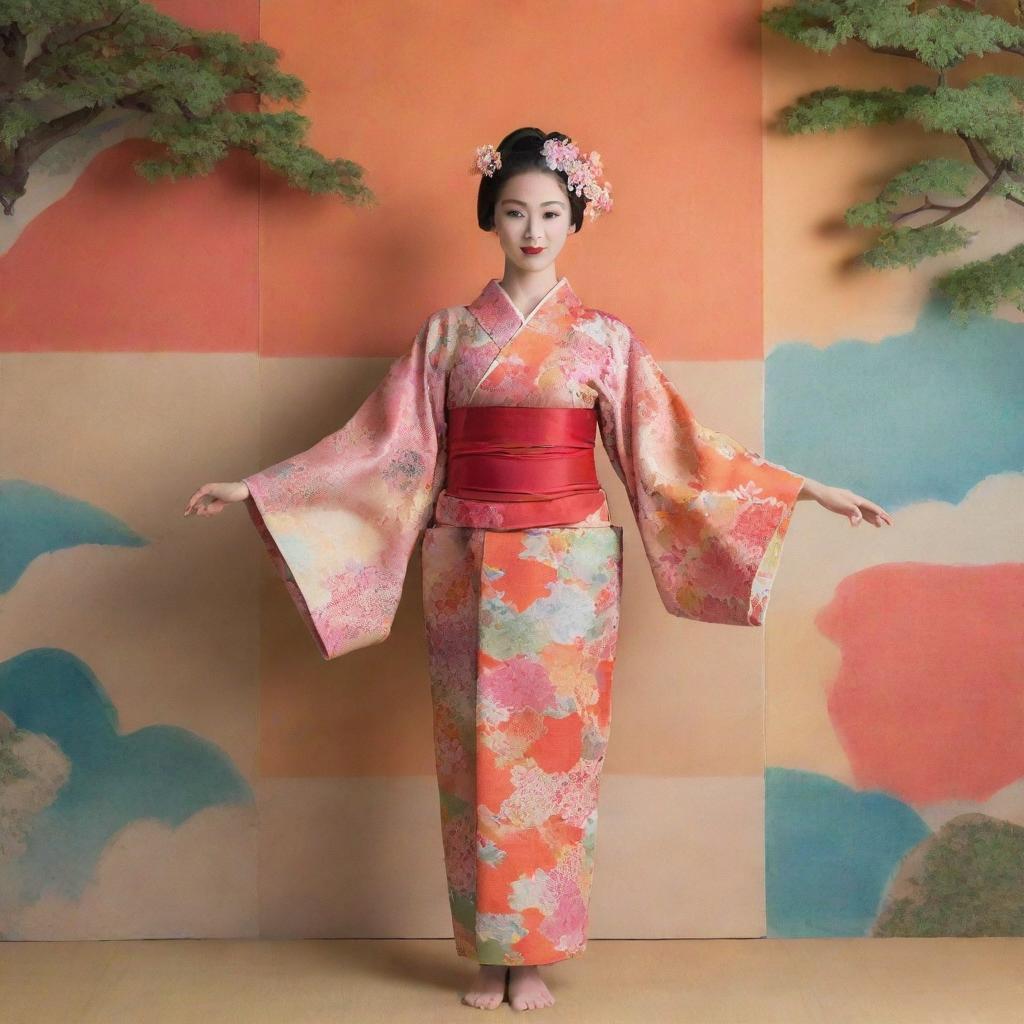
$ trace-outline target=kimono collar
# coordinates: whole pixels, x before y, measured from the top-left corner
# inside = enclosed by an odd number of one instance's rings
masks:
[[[525,319],[519,310],[497,279],[492,278],[477,298],[466,307],[496,343],[501,347],[523,327],[541,317],[565,321],[570,320],[582,304],[569,283],[567,277],[562,276]]]

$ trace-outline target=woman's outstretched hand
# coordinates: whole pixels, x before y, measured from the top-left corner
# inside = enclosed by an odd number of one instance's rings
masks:
[[[245,500],[249,495],[249,490],[246,482],[230,482],[226,483],[208,483],[199,488],[191,497],[185,507],[184,516],[192,514],[206,516],[214,515],[220,512],[226,504]]]
[[[859,525],[863,519],[878,527],[885,525],[893,525],[893,517],[877,504],[847,489],[829,486],[807,478],[801,492],[801,496],[811,497],[824,507],[838,514],[847,516],[853,526]]]

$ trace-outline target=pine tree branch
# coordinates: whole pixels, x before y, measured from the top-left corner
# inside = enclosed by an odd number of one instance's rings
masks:
[[[1001,174],[1005,164],[1001,163],[992,177],[987,179],[985,183],[975,194],[962,204],[951,208],[941,217],[926,226],[933,227],[942,224],[955,217],[967,211],[979,202],[992,188]]]
[[[72,45],[89,35],[95,35],[116,25],[126,10],[122,9],[112,20],[97,20],[90,23],[85,23],[54,28],[41,42],[40,54],[27,66],[27,70],[32,71],[33,63],[41,58],[54,53],[63,46]]]
[[[919,12],[915,3],[910,11],[905,0],[794,0],[791,4],[773,7],[761,13],[759,20],[773,30],[815,51],[827,53],[848,42],[856,42],[875,53],[913,59],[941,73],[961,63],[970,56],[1002,52],[1024,56],[1024,30],[1001,18],[976,9],[965,10],[957,3],[940,2],[927,11]]]
[[[17,52],[8,52],[5,44],[4,52],[7,59],[0,70],[0,97],[13,96],[22,85],[36,76],[62,47],[75,45],[85,38],[110,29],[119,21],[126,10],[122,9],[113,19],[54,28],[42,40],[39,53],[26,64],[22,63],[27,46],[27,38],[14,23],[6,27],[5,36],[8,32],[21,42]]]
[[[154,113],[154,95],[150,90],[144,89],[122,96],[115,101],[115,105],[126,109],[139,111],[145,113]]]
[[[175,103],[187,121],[193,122],[197,120],[197,116],[180,98],[175,98]]]
[[[780,112],[777,126],[789,134],[825,132],[910,121],[924,130],[960,139],[970,156],[970,161],[937,157],[921,160],[892,177],[873,199],[852,205],[844,214],[848,226],[881,229],[873,247],[861,255],[861,261],[876,269],[916,266],[920,261],[966,248],[978,233],[953,222],[987,197],[999,197],[1024,208],[1024,80],[1019,75],[983,74],[954,89],[947,79],[950,71],[972,57],[1005,54],[1024,56],[1024,0],[1016,0],[1017,22],[983,12],[981,0],[945,0],[920,6],[907,0],[795,0],[760,13],[760,23],[817,53],[828,53],[850,41],[876,53],[913,60],[936,75],[932,85],[912,85],[900,91],[884,86],[870,91],[831,86],[808,93]],[[1013,301],[1024,311],[1024,245],[1006,254],[958,269],[938,283],[955,298],[957,312],[992,310],[999,301]],[[906,225],[909,218],[934,210],[935,220],[915,226]],[[952,204],[933,202],[931,195],[967,197]],[[918,205],[900,213],[895,207],[913,196]]]
[[[956,134],[965,144],[974,162],[978,167],[987,177],[991,177],[993,173],[993,169],[986,166],[983,155],[983,148],[976,141],[962,131],[957,131]],[[986,152],[985,155],[988,159],[992,159]]]
[[[1013,302],[1019,310],[1024,311],[1024,244],[984,260],[967,263],[936,279],[935,289],[953,299],[953,319],[965,325],[971,313],[992,314],[1000,302]]]
[[[878,45],[873,45],[858,37],[855,41],[872,52],[887,55],[891,55],[914,60],[920,62],[920,55],[913,50],[902,47]],[[1024,56],[1024,46],[1015,46],[997,45],[996,49],[1006,53]]]
[[[37,126],[24,137],[13,151],[7,147],[0,147],[0,154],[7,153],[6,157],[0,164],[0,205],[5,215],[11,215],[17,198],[24,194],[31,166],[37,158],[62,140],[74,134],[101,114],[103,107],[98,106],[90,108],[83,108]]]
[[[904,219],[928,210],[956,210],[962,208],[959,206],[952,206],[944,204],[939,204],[930,202],[926,194],[924,203],[920,206],[913,209],[896,214],[890,215],[890,222],[896,224]]]
[[[1024,176],[1013,172],[1006,160],[999,165],[1001,169],[996,171],[995,162],[979,143],[961,131],[956,131],[957,136],[963,141],[975,164],[989,180],[989,186],[994,185],[1001,173],[1006,173],[1011,179],[1019,181],[1024,180]],[[1024,206],[1024,201],[1012,196],[1006,195],[1006,199],[1014,204]],[[986,167],[982,152],[993,164],[992,168]]]
[[[277,68],[280,53],[261,40],[248,42],[229,32],[204,32],[180,23],[143,0],[20,0],[20,5],[0,1],[0,204],[8,215],[25,190],[31,166],[40,155],[108,110],[123,109],[147,114],[148,139],[167,147],[161,158],[135,162],[136,172],[150,180],[208,173],[233,149],[244,150],[294,185],[311,193],[334,193],[353,203],[372,205],[378,201],[363,179],[364,168],[349,160],[327,158],[302,142],[310,121],[292,112],[239,113],[228,105],[233,95],[246,94],[299,103],[307,91],[302,80]],[[38,53],[26,62],[29,40],[41,37]]]
[[[920,57],[915,51],[901,47],[891,46],[872,45],[862,39],[854,40],[867,49],[873,52],[885,55],[891,55],[911,59],[918,62],[920,61]]]
[[[39,128],[35,129],[26,136],[16,150],[16,158],[18,163],[28,167],[43,153],[64,139],[69,137],[97,118],[104,111],[101,106],[81,108],[42,124]]]
[[[24,79],[24,55],[27,49],[27,37],[16,24],[5,26],[0,33],[0,58],[0,96],[13,92]]]

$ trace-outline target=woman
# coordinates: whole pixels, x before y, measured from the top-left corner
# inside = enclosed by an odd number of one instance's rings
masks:
[[[488,1009],[501,1004],[507,979],[513,1009],[553,1004],[537,966],[580,955],[586,946],[600,776],[608,740],[621,582],[621,527],[613,524],[593,466],[596,431],[627,491],[661,598],[671,614],[711,622],[761,626],[795,501],[810,498],[857,523],[892,524],[885,510],[850,491],[823,485],[763,459],[726,435],[701,426],[644,345],[620,319],[583,305],[554,263],[569,235],[612,203],[596,152],[584,159],[566,135],[524,128],[477,152],[479,227],[496,234],[505,256],[504,277],[491,280],[472,303],[436,311],[349,422],[308,450],[233,484],[206,484],[191,497],[185,514],[215,515],[226,503],[243,500],[324,659],[384,640],[390,632],[410,556],[420,537],[443,843],[456,952],[480,963],[479,977],[462,1001]]]

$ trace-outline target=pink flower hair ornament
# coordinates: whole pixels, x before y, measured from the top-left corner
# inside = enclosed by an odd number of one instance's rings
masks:
[[[599,185],[597,179],[603,170],[600,154],[595,150],[583,159],[575,143],[554,138],[545,141],[540,150],[548,167],[564,172],[568,179],[568,188],[578,196],[584,195],[589,201],[586,210],[589,217],[594,220],[602,213],[611,211],[613,204],[610,192],[612,183],[607,180]],[[492,145],[488,144],[476,148],[476,161],[469,173],[480,173],[491,178],[501,166],[501,155]]]

